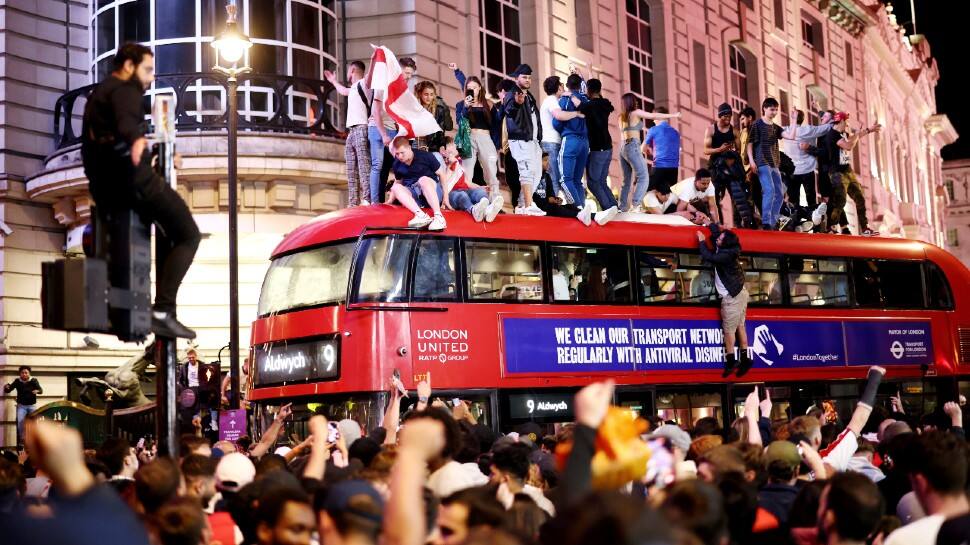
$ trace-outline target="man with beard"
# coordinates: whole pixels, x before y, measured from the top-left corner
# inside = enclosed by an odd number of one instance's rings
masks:
[[[869,536],[876,527],[884,512],[884,501],[875,484],[869,478],[859,473],[846,472],[836,474],[824,488],[819,503],[817,529],[818,527],[818,542],[825,545],[858,545],[865,544]]]

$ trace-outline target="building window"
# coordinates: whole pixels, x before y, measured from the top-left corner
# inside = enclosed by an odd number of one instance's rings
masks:
[[[947,230],[947,246],[954,248],[959,246],[958,233],[958,229],[954,228]]]
[[[654,104],[654,95],[652,49],[650,21],[650,12],[646,0],[627,0],[627,50],[629,65],[629,75],[631,92],[639,96],[643,102],[645,109],[651,109]]]
[[[730,104],[735,111],[740,111],[748,106],[748,75],[746,63],[743,52],[737,45],[733,44],[729,46],[729,68],[730,90]]]
[[[776,28],[780,30],[785,30],[784,19],[784,8],[785,0],[774,0],[774,23]]]
[[[846,74],[850,77],[854,75],[853,53],[850,42],[846,41],[845,44],[845,64]]]
[[[944,184],[948,197],[951,202],[955,200],[954,197],[954,180],[945,180]]]
[[[823,31],[821,23],[806,13],[802,11],[801,29],[803,45],[814,50],[820,55],[824,55]]]
[[[782,126],[788,127],[793,121],[790,117],[790,103],[789,94],[787,91],[779,89],[779,105],[781,121]]]
[[[594,31],[592,13],[591,0],[575,0],[576,36],[577,46],[588,51],[593,51],[594,47]]]
[[[701,42],[693,41],[694,73],[696,101],[705,105],[709,104],[706,52],[706,48]]]
[[[497,94],[498,84],[521,63],[521,49],[518,0],[480,0],[480,43],[482,75],[488,90]]]

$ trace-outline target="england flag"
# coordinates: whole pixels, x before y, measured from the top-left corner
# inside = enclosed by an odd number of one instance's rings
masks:
[[[375,48],[364,84],[376,93],[385,96],[384,107],[385,111],[399,126],[398,136],[411,138],[433,134],[442,130],[431,113],[421,105],[416,96],[409,91],[407,82],[402,69],[394,53],[385,46],[371,46]]]

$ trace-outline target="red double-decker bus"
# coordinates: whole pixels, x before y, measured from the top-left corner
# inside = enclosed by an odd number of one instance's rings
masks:
[[[501,216],[493,223],[475,223],[467,213],[449,213],[446,232],[402,229],[410,215],[401,207],[371,206],[328,213],[293,231],[275,250],[260,294],[259,315],[252,328],[253,385],[250,394],[262,422],[278,405],[292,401],[297,414],[321,408],[333,418],[354,418],[369,428],[376,425],[386,406],[388,378],[397,369],[410,390],[429,373],[436,397],[467,399],[482,422],[506,432],[525,421],[563,422],[572,420],[572,395],[579,387],[608,376],[617,381],[616,403],[687,424],[709,415],[728,425],[753,383],[765,383],[774,399],[773,418],[797,415],[825,399],[850,412],[868,367],[877,363],[889,369],[880,400],[900,391],[906,406],[928,410],[970,388],[970,272],[953,256],[934,246],[910,240],[740,230],[746,286],[751,296],[746,325],[755,366],[743,379],[721,378],[723,348],[712,269],[700,260],[694,227],[622,221],[588,227],[572,219]]]

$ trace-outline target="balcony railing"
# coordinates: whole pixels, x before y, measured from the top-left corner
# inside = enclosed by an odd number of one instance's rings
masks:
[[[243,131],[256,131],[314,135],[338,138],[344,138],[346,134],[332,124],[338,110],[334,86],[326,81],[289,76],[257,74],[239,75],[238,101],[239,129]],[[176,107],[176,129],[180,132],[203,131],[216,131],[225,129],[227,120],[226,77],[218,73],[201,73],[161,74],[145,97],[147,107],[154,95],[167,94],[174,95]],[[96,85],[87,85],[64,94],[56,101],[54,115],[55,151],[80,143],[80,128],[84,105]],[[146,116],[147,123],[151,123],[150,117]]]

